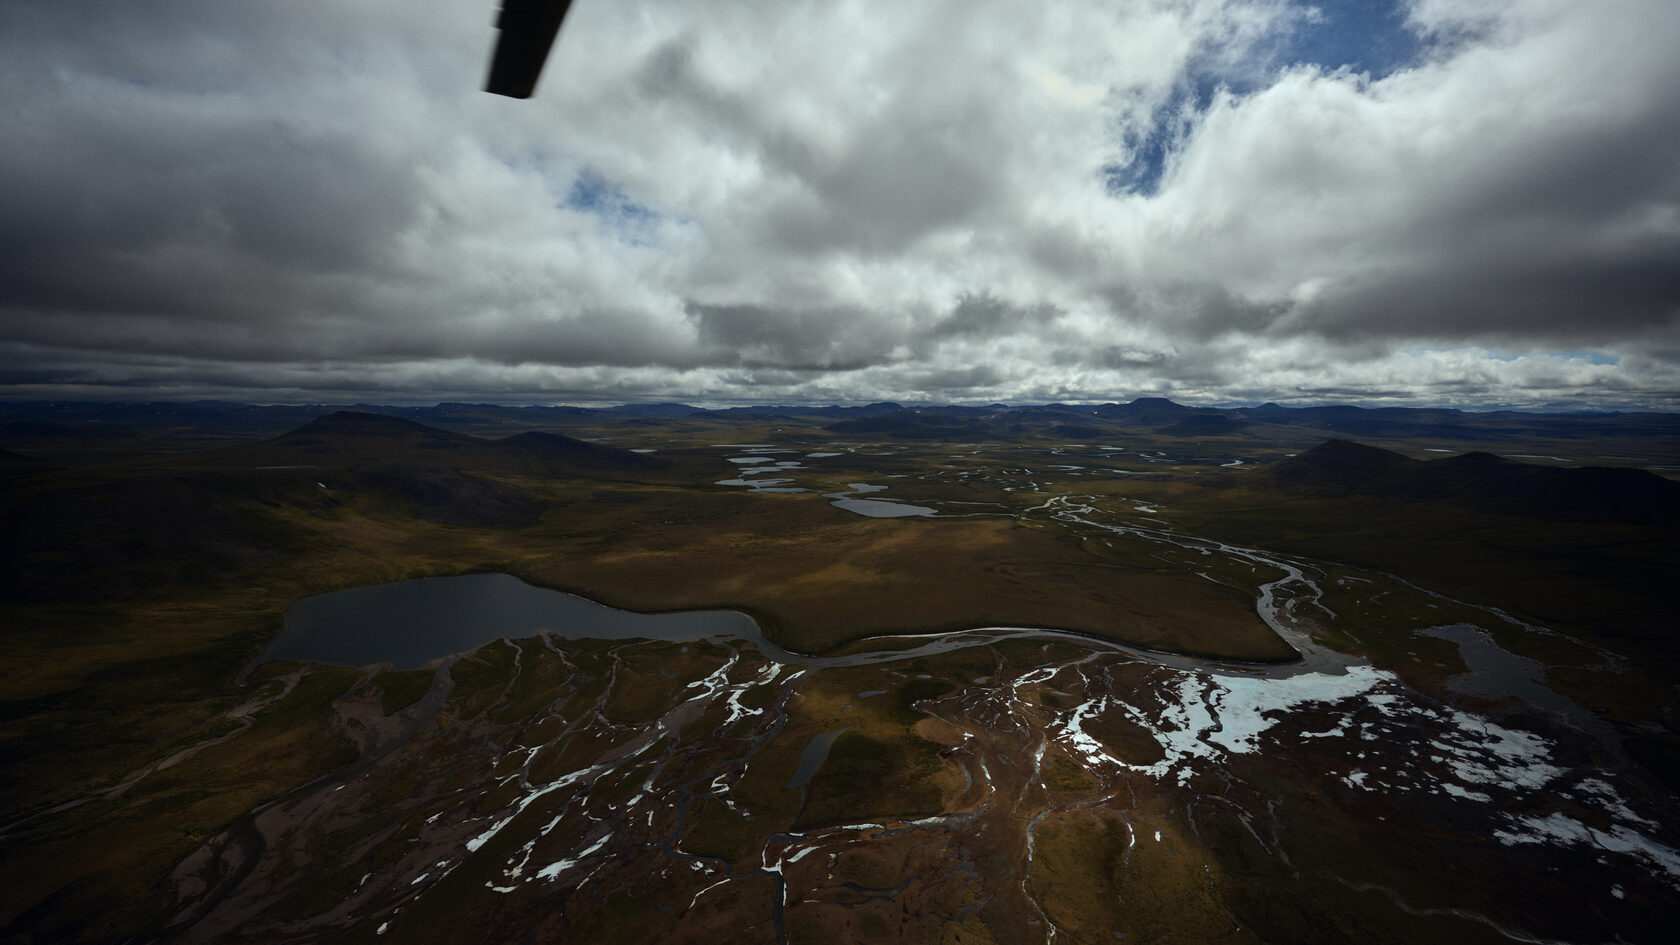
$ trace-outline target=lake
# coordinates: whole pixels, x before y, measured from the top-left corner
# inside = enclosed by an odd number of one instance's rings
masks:
[[[503,637],[520,638],[547,631],[566,638],[693,640],[723,635],[759,639],[757,624],[744,613],[723,610],[641,614],[620,610],[567,593],[535,587],[507,574],[473,574],[460,576],[419,579],[329,593],[296,601],[285,613],[285,629],[259,660],[306,660],[357,666],[391,662],[397,669],[415,668],[445,656],[466,652]]]
[[[937,514],[936,509],[903,503],[899,500],[882,498],[872,499],[857,498],[856,496],[887,490],[888,486],[855,482],[849,484],[850,492],[824,493],[824,498],[830,499],[832,506],[864,516],[878,518],[887,518],[921,516],[933,516]]]

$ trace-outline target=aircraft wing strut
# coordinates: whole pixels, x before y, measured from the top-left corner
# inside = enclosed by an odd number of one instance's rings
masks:
[[[572,0],[503,0],[497,26],[500,31],[485,88],[487,92],[522,99],[531,96],[564,17]]]

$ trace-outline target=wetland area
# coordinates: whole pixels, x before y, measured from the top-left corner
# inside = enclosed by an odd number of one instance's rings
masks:
[[[442,941],[1030,942],[1663,941],[1680,899],[1680,851],[1668,729],[1675,694],[1643,604],[1622,602],[1626,634],[1596,633],[1565,603],[1513,593],[1495,551],[1459,585],[1402,555],[1334,554],[1384,545],[1348,543],[1346,507],[1262,487],[1268,466],[1307,451],[1290,442],[1044,441],[908,445],[763,424],[726,443],[715,426],[596,431],[599,449],[637,450],[617,468],[563,475],[487,450],[472,484],[446,483],[464,502],[432,513],[437,473],[390,493],[393,457],[335,437],[352,420],[215,454],[217,488],[236,475],[276,544],[307,535],[283,580],[271,559],[242,566],[244,600],[179,579],[168,596],[12,608],[48,629],[107,615],[89,653],[121,666],[148,627],[178,628],[170,647],[207,661],[203,691],[149,690],[158,723],[124,722],[120,746],[63,753],[55,770],[14,762],[50,803],[18,804],[1,829],[19,905],[6,917],[9,940],[209,942]],[[53,707],[51,668],[18,681],[73,744],[92,708]],[[1522,525],[1590,542],[1661,542],[1664,532]],[[380,450],[399,434],[465,459],[476,443],[388,426]],[[1392,519],[1413,544],[1432,541],[1429,518],[1413,505]],[[1455,512],[1444,534],[1491,526]]]
[[[359,929],[401,941],[428,937],[440,901],[462,901],[469,884],[492,894],[465,915],[494,927],[504,899],[566,903],[556,933],[576,934],[580,916],[611,915],[614,894],[654,903],[635,923],[654,937],[703,940],[754,914],[766,941],[813,929],[848,940],[1094,940],[1107,922],[1150,936],[1190,922],[1200,935],[1241,937],[1244,924],[1226,904],[1271,881],[1382,900],[1421,930],[1448,913],[1462,938],[1523,938],[1539,902],[1469,895],[1455,883],[1385,880],[1394,863],[1431,861],[1501,871],[1493,890],[1530,888],[1568,862],[1575,893],[1610,903],[1666,894],[1680,883],[1680,856],[1615,759],[1577,755],[1582,710],[1519,671],[1524,687],[1508,686],[1513,657],[1471,624],[1421,628],[1418,637],[1449,640],[1470,656],[1447,688],[1483,696],[1520,695],[1551,716],[1499,722],[1507,713],[1474,713],[1409,687],[1398,674],[1313,643],[1294,614],[1320,608],[1322,572],[1220,543],[1213,550],[1274,569],[1256,600],[1263,618],[1301,650],[1303,659],[1264,667],[1153,653],[1065,633],[1011,627],[857,642],[841,657],[794,654],[766,642],[740,614],[632,615],[493,574],[411,581],[300,602],[311,638],[281,636],[272,656],[343,663],[334,641],[368,626],[368,605],[429,637],[446,624],[473,635],[449,643],[468,655],[438,671],[449,696],[405,708],[401,727],[365,711],[373,764],[270,811],[260,859],[243,883],[196,913],[187,940],[218,941],[273,907],[312,895],[307,881],[286,882],[297,853],[366,830],[342,855],[345,880],[383,843],[402,842],[402,856],[330,897],[334,909],[303,924],[320,934]],[[1149,887],[1153,869],[1187,869],[1215,840],[1249,845],[1258,861],[1201,882],[1168,909],[1128,909],[1127,886]],[[192,860],[173,877],[186,902],[228,863]],[[407,665],[446,654],[418,652],[397,632],[371,662]],[[429,769],[441,755],[471,765],[481,776],[454,789]],[[1377,824],[1413,825],[1399,834],[1346,823],[1347,809],[1379,810]],[[1091,522],[1061,502],[1048,507],[1100,531],[1124,527]],[[1167,546],[1208,551],[1206,543],[1159,537]],[[1091,852],[1105,870],[1086,872]]]

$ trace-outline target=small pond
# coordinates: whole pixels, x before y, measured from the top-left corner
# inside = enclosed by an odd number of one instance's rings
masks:
[[[933,508],[908,504],[896,499],[882,498],[857,498],[857,496],[886,490],[888,486],[856,482],[848,484],[851,491],[824,494],[832,506],[867,517],[888,518],[937,515],[937,511]]]
[[[925,516],[933,516],[937,514],[934,508],[912,505],[889,499],[873,499],[839,498],[830,502],[832,506],[857,514],[877,518],[887,518]]]

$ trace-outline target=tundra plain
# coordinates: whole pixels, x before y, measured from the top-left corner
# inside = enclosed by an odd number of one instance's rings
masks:
[[[308,417],[257,410],[120,428],[44,410],[0,426],[5,507],[2,855],[7,941],[689,941],[1179,941],[1659,941],[1680,900],[1680,740],[1674,732],[1677,440],[1664,417],[1517,421],[1357,415],[1358,429],[1266,411],[1237,417],[1142,401],[1117,408],[965,411],[540,413],[456,405],[412,420],[355,409]],[[606,640],[536,628],[412,668],[263,660],[295,601],[352,587],[492,572],[641,614],[722,608],[749,614],[760,633],[701,640]]]

